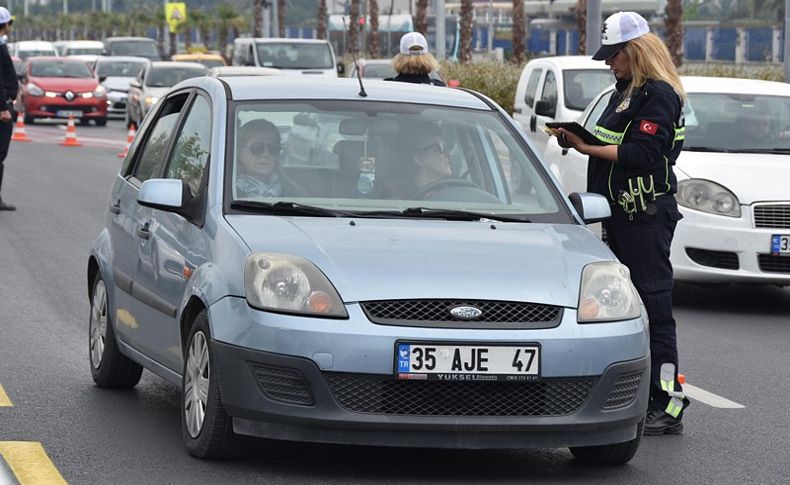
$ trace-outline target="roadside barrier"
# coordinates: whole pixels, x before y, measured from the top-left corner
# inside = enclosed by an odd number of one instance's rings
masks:
[[[23,113],[19,112],[17,118],[11,140],[16,141],[24,142],[28,142],[32,141],[27,135],[25,130],[24,119]]]
[[[64,140],[58,144],[64,146],[83,146],[77,139],[76,134],[76,130],[73,116],[69,116],[67,128]]]
[[[131,123],[128,131],[126,144],[122,152],[121,152],[116,155],[120,158],[125,158],[128,153],[130,147],[136,135],[136,127],[134,123]]]

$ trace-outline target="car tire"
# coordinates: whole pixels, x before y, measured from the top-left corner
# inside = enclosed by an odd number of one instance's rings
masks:
[[[620,465],[624,464],[630,461],[636,453],[640,443],[644,428],[644,419],[638,424],[636,438],[626,442],[607,445],[580,447],[570,447],[570,452],[576,459],[582,462],[591,464]]]
[[[105,117],[103,118],[96,118],[95,121],[96,125],[100,127],[106,126],[107,122],[107,118]]]
[[[140,380],[143,368],[120,352],[114,332],[109,309],[106,287],[101,276],[97,276],[92,287],[90,303],[91,307],[89,319],[89,357],[93,379],[97,386],[104,388],[123,389],[133,388]]]
[[[232,419],[225,410],[222,402],[219,379],[213,350],[210,343],[210,336],[207,313],[204,309],[195,317],[184,351],[181,400],[180,409],[183,439],[189,454],[199,458],[221,458],[231,456],[235,451],[238,440],[233,430]]]

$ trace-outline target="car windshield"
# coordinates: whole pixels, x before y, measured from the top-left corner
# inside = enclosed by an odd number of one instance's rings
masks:
[[[65,55],[101,55],[103,49],[100,47],[72,47],[66,49]]]
[[[526,221],[572,221],[538,160],[498,114],[488,111],[396,103],[372,102],[301,101],[297,102],[238,102],[230,120],[234,127],[233,155],[228,162],[226,192],[232,206],[286,202],[360,214],[382,213],[395,217],[414,207],[448,211],[465,211]]]
[[[204,75],[208,72],[205,67],[200,68],[186,67],[180,67],[162,66],[151,68],[146,80],[146,85],[150,87],[171,87],[180,82],[187,79]]]
[[[696,150],[758,152],[774,151],[783,152],[790,150],[790,97],[750,94],[706,93],[689,93],[685,109],[685,137],[683,150]]]
[[[608,69],[579,69],[577,70],[564,70],[563,72],[565,103],[566,108],[581,111],[603,90],[615,82],[615,78]]]
[[[53,50],[19,50],[17,54],[19,58],[23,60],[28,58],[40,56],[55,56],[56,52]]]
[[[56,60],[46,61],[34,61],[31,66],[31,76],[36,77],[53,77],[76,78],[90,78],[94,76],[88,66],[82,62],[72,62]]]
[[[136,77],[145,64],[145,62],[141,60],[142,61],[110,61],[97,63],[96,71],[98,76],[111,77],[109,76],[126,77]]]
[[[122,42],[115,42],[111,43],[110,52],[111,55],[120,56],[157,56],[156,45],[154,41],[149,42],[147,41],[124,41]]]
[[[329,44],[321,43],[300,43],[284,42],[270,43],[257,43],[258,56],[261,66],[288,69],[334,69]]]

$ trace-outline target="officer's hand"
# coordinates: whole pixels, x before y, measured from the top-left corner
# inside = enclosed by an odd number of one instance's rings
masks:
[[[5,111],[0,111],[0,121],[5,122],[10,122],[12,118],[10,110],[3,110]]]
[[[570,131],[563,128],[559,128],[558,130],[562,136],[558,137],[558,140],[562,140],[560,144],[563,148],[574,148],[582,153],[584,153],[581,149],[582,146],[585,145],[582,139],[577,135]]]

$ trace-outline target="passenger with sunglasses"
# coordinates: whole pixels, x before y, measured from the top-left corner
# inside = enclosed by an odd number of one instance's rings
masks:
[[[237,138],[236,159],[237,163],[236,196],[240,198],[279,197],[285,195],[295,195],[299,193],[295,185],[284,177],[280,170],[279,160],[281,148],[281,140],[279,131],[275,125],[266,120],[252,120],[241,126]]]

